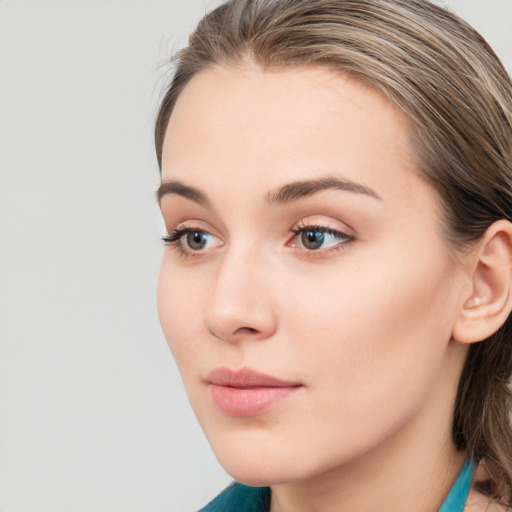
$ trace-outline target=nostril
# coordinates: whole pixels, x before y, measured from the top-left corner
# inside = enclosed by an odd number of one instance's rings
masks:
[[[258,333],[258,330],[254,328],[246,327],[240,327],[242,328],[238,328],[234,333],[236,335],[250,334],[254,334]]]

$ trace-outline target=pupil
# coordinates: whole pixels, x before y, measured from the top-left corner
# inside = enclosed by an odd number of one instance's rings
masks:
[[[324,233],[317,231],[308,231],[303,233],[302,238],[302,242],[305,247],[309,249],[313,250],[317,249],[321,247],[324,241]]]
[[[189,232],[187,235],[187,243],[190,248],[195,250],[202,249],[206,244],[207,240],[206,233],[202,232]]]

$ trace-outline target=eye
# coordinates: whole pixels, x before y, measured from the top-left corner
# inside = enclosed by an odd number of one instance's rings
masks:
[[[186,255],[207,250],[211,248],[217,247],[222,245],[222,242],[216,237],[207,231],[200,229],[183,227],[174,229],[170,235],[162,237],[163,242],[175,248],[181,254]]]
[[[200,250],[205,248],[208,244],[209,238],[212,236],[208,233],[199,231],[189,231],[182,237],[186,243],[189,248],[193,250]]]
[[[341,248],[347,243],[353,240],[354,238],[340,231],[332,229],[326,226],[301,226],[291,230],[295,235],[289,244],[290,246],[304,249],[308,251],[318,251],[337,248]]]

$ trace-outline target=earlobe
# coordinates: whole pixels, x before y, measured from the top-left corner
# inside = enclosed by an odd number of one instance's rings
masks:
[[[471,343],[483,341],[493,334],[504,324],[512,309],[512,222],[501,220],[492,224],[481,238],[472,254],[472,263],[468,273],[471,283],[469,296],[463,298],[461,309],[453,329],[452,338],[463,343]]]

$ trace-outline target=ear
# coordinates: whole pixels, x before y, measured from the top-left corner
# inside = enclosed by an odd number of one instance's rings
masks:
[[[462,300],[461,310],[456,320],[452,334],[454,340],[464,343],[472,343],[484,340],[493,334],[504,324],[512,309],[512,222],[501,220],[492,224],[486,231],[470,255],[470,263],[468,269],[468,275],[471,285]]]

